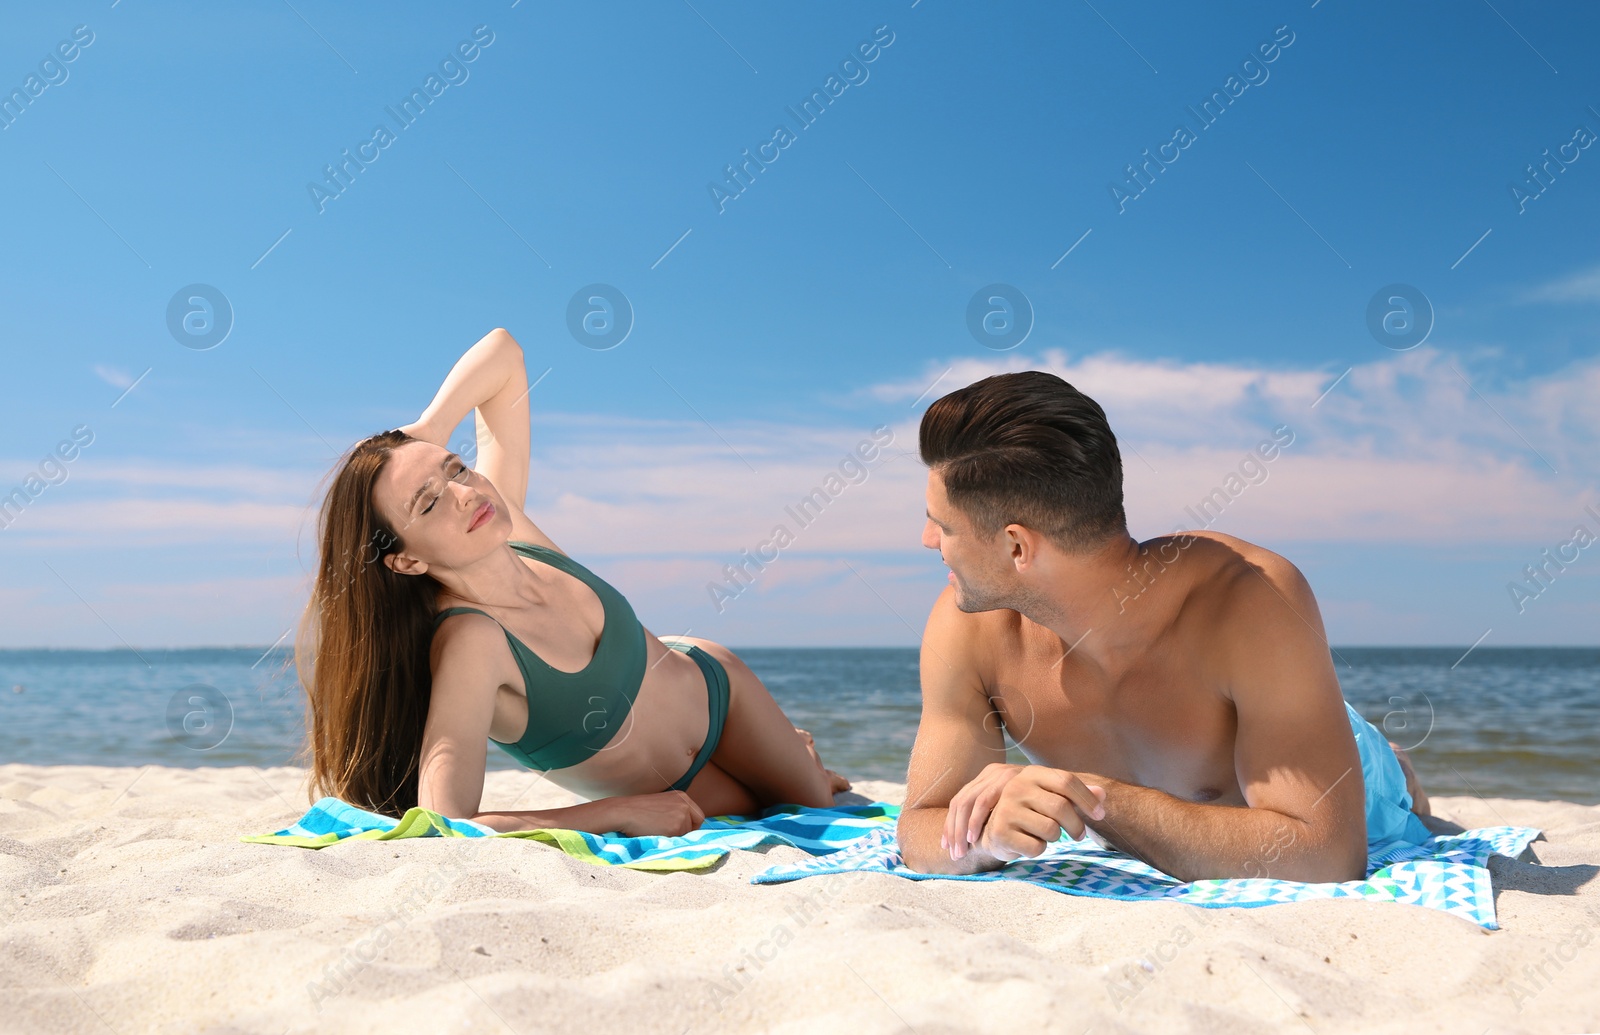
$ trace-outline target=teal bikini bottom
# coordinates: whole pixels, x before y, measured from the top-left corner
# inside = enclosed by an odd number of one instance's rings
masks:
[[[726,721],[730,695],[729,682],[725,668],[716,658],[697,646],[679,642],[665,643],[670,648],[688,654],[699,666],[706,681],[708,700],[709,723],[705,741],[689,768],[669,789],[683,791],[711,758],[719,743]]]

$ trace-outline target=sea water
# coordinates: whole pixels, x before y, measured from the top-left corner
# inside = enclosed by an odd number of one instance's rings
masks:
[[[0,763],[182,766],[293,765],[304,738],[304,704],[287,649],[140,651],[0,650]],[[1554,799],[1600,805],[1600,648],[1479,648],[1462,657],[1462,648],[1337,648],[1332,657],[1345,697],[1392,741],[1410,750],[1426,790],[1433,794]],[[734,648],[768,687],[793,723],[813,733],[825,764],[851,778],[903,781],[921,710],[916,648]],[[490,746],[489,769],[516,769],[514,760]]]

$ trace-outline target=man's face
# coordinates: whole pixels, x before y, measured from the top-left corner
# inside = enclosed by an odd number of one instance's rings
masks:
[[[940,472],[930,468],[926,492],[927,518],[922,538],[922,545],[939,551],[944,562],[951,570],[947,580],[954,586],[956,606],[963,612],[972,613],[1011,607],[1005,600],[1010,596],[1008,572],[1014,577],[1014,570],[1003,552],[1005,537],[998,534],[986,542],[979,537],[969,518],[950,504]]]

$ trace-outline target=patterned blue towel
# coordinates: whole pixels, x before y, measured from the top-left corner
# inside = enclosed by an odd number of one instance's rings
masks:
[[[778,883],[823,874],[856,871],[879,872],[916,880],[941,879],[985,881],[1016,879],[1073,895],[1124,900],[1171,900],[1209,908],[1253,907],[1293,901],[1351,898],[1412,904],[1440,910],[1497,930],[1492,887],[1486,861],[1492,853],[1516,858],[1541,832],[1534,828],[1507,826],[1488,827],[1430,839],[1421,846],[1397,841],[1372,847],[1365,880],[1315,884],[1265,878],[1180,881],[1118,851],[1100,847],[1089,839],[1073,841],[1064,834],[1037,858],[1016,860],[990,873],[959,876],[921,874],[905,868],[892,825],[884,824],[846,849],[826,857],[770,867],[751,879],[756,884]]]

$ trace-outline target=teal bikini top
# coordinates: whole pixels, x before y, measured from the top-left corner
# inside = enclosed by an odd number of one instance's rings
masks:
[[[512,541],[508,544],[518,554],[538,560],[580,579],[595,592],[603,607],[605,619],[600,641],[588,666],[577,672],[563,672],[548,665],[508,630],[504,633],[524,680],[528,704],[528,722],[523,735],[513,744],[490,740],[527,767],[540,771],[570,767],[594,755],[612,739],[631,708],[645,675],[646,633],[628,602],[617,590],[576,561],[555,550],[525,542]],[[434,627],[449,616],[465,613],[488,614],[475,608],[455,607],[436,613]]]

